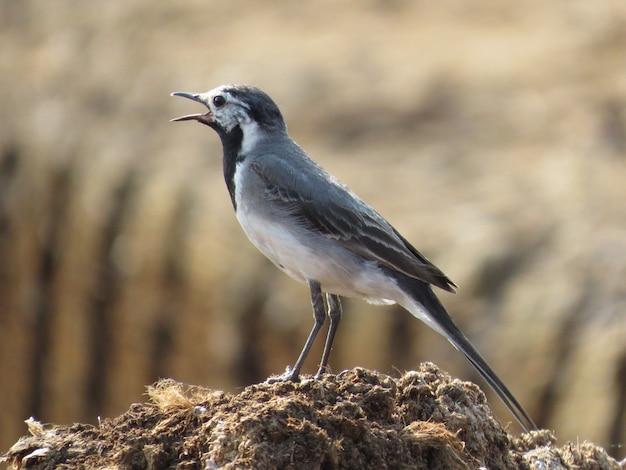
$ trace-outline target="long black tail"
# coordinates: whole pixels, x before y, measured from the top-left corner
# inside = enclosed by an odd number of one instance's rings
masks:
[[[440,329],[451,344],[465,356],[498,395],[521,426],[527,432],[538,428],[518,401],[464,334],[455,324],[450,316],[432,290],[429,285],[421,281],[402,275],[396,275],[399,287],[416,301],[420,303]]]

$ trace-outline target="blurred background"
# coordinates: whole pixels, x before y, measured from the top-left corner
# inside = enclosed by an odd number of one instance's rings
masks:
[[[626,455],[626,231],[626,2],[439,1],[249,2],[116,0],[107,2],[4,0],[0,5],[0,449],[6,450],[26,429],[23,420],[31,416],[50,423],[97,422],[97,416],[113,417],[144,398],[145,386],[162,377],[234,392],[294,363],[313,321],[306,289],[277,270],[252,247],[236,222],[222,176],[220,142],[214,131],[194,123],[169,123],[170,118],[202,110],[196,103],[168,96],[171,91],[205,91],[226,82],[257,84],[279,103],[293,136],[314,158],[355,190],[461,287],[457,295],[440,294],[453,317],[539,424],[555,430],[561,441],[595,441],[617,457]],[[331,360],[333,371],[362,366],[397,375],[428,359],[456,376],[480,383],[502,423],[513,420],[469,364],[447,342],[401,309],[348,301]],[[313,374],[321,351],[321,340],[304,369]]]

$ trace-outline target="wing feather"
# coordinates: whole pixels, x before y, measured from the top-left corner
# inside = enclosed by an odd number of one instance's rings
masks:
[[[265,187],[265,196],[267,201],[280,206],[306,228],[324,236],[332,238],[349,250],[367,259],[375,261],[387,268],[401,272],[411,277],[427,282],[450,292],[454,292],[456,285],[394,229],[384,218],[360,199],[348,188],[307,157],[305,163],[311,171],[299,171],[283,159],[270,155],[264,155],[261,159],[257,159],[251,166]],[[299,164],[303,161],[298,159]]]

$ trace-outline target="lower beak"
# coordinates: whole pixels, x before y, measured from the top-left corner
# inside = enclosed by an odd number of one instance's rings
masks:
[[[203,114],[201,113],[185,115],[170,120],[173,122],[178,121],[182,121],[195,120],[199,122],[204,124],[209,125],[213,122],[213,116],[210,110]],[[195,93],[181,92],[175,92],[170,94],[173,96],[180,96],[186,98],[205,104],[201,99],[199,94]]]

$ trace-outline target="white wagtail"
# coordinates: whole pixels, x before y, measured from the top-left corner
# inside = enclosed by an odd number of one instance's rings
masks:
[[[330,324],[317,377],[327,371],[329,355],[342,314],[340,295],[359,298],[375,303],[397,303],[449,340],[469,361],[497,393],[526,432],[536,427],[529,415],[453,321],[431,289],[430,284],[454,293],[456,285],[419,252],[380,215],[337,179],[314,162],[291,138],[279,108],[267,94],[255,87],[243,85],[223,85],[205,93],[174,92],[172,96],[181,96],[201,103],[208,108],[208,112],[178,117],[172,121],[195,120],[212,128],[219,134],[223,147],[223,167],[226,183],[238,221],[253,244],[279,268],[296,280],[306,282],[310,289],[315,323],[296,363],[281,379],[297,381],[301,368],[314,340],[325,321],[327,307]]]

